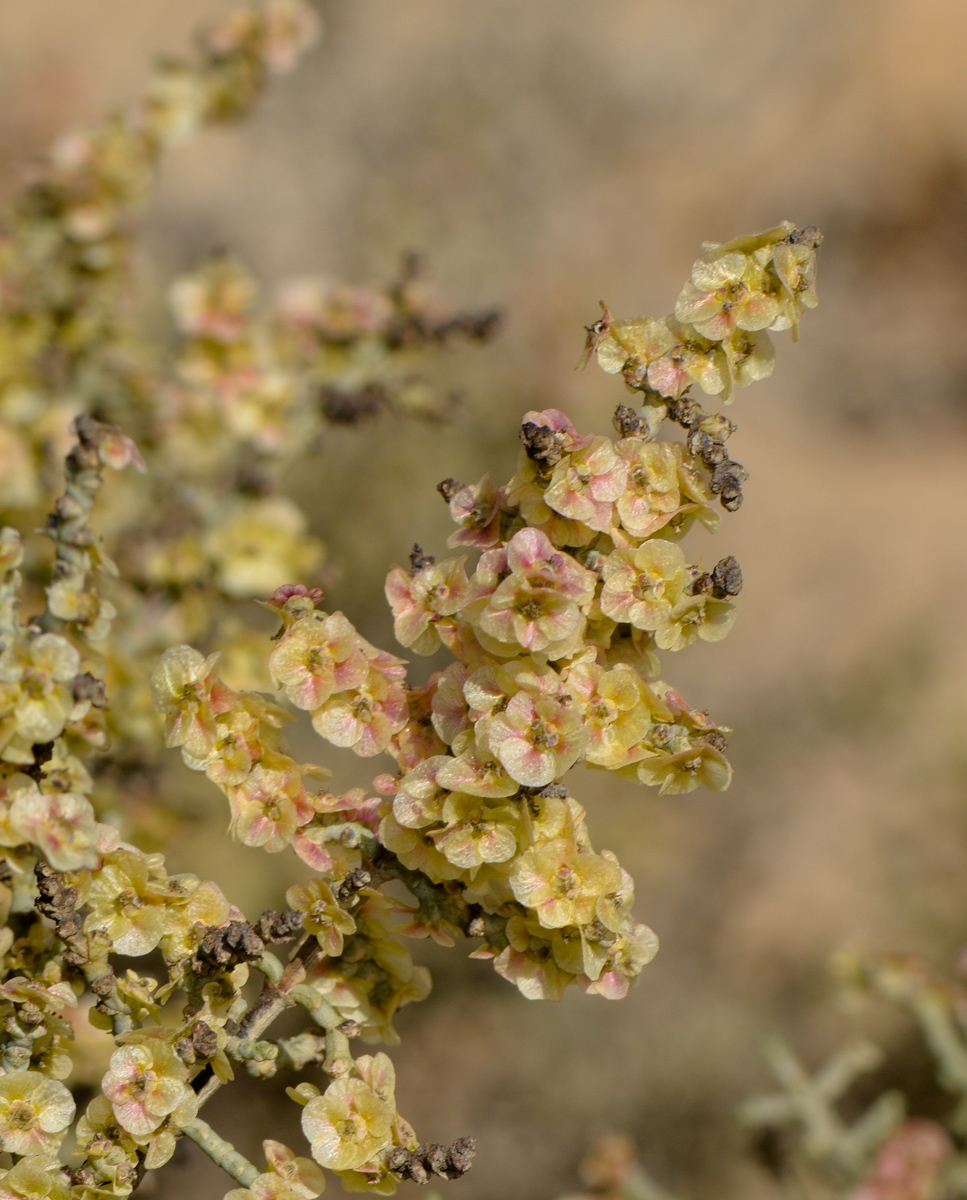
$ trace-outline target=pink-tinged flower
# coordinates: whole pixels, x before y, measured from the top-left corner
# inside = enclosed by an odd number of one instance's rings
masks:
[[[954,1153],[954,1147],[946,1131],[936,1122],[924,1119],[911,1119],[903,1122],[880,1146],[867,1177],[851,1195],[851,1200],[931,1200],[938,1195],[938,1188],[945,1166]]]
[[[393,1091],[372,1086],[362,1079],[342,1077],[331,1083],[324,1094],[309,1101],[302,1113],[302,1128],[311,1145],[313,1157],[322,1166],[336,1171],[356,1170],[369,1163],[392,1143],[392,1129],[396,1114]]]
[[[595,909],[596,920],[604,929],[616,934],[626,931],[632,918],[631,911],[634,901],[634,883],[629,873],[622,868],[612,852],[604,850],[600,857],[613,862],[618,868],[620,879],[618,886],[600,896]]]
[[[324,953],[331,957],[338,957],[343,951],[344,937],[352,934],[356,928],[354,918],[338,904],[328,884],[322,880],[313,880],[308,883],[293,885],[286,891],[286,903],[293,909],[304,914],[303,926],[309,934],[314,935]]]
[[[21,1159],[16,1165],[0,1174],[0,1200],[72,1200],[73,1190],[66,1181],[66,1175],[58,1159],[47,1153],[29,1155]],[[131,1176],[135,1173],[132,1167]]]
[[[533,910],[543,928],[558,928],[569,925],[584,925],[594,920],[598,903],[602,895],[621,887],[621,872],[615,861],[586,850],[579,850],[569,838],[563,837],[528,850],[516,860],[511,876],[511,886],[518,902]]]
[[[284,687],[287,698],[298,708],[312,712],[322,706],[333,694],[361,686],[369,674],[369,662],[359,646],[355,628],[340,611],[331,615],[310,612],[288,629],[269,657],[269,670],[275,685]]]
[[[319,39],[322,27],[319,16],[311,6],[303,0],[273,0],[264,8],[264,61],[269,71],[276,74],[288,73],[294,68],[302,54]]]
[[[156,1132],[167,1117],[174,1115],[176,1119],[190,1119],[197,1110],[197,1099],[189,1086],[187,1068],[171,1047],[157,1038],[148,1038],[141,1042],[120,1047],[112,1055],[109,1068],[102,1081],[102,1090],[111,1102],[117,1122],[127,1132],[138,1138],[148,1137]]]
[[[55,1152],[75,1114],[75,1103],[70,1092],[63,1084],[35,1071],[20,1070],[8,1072],[0,1078],[0,1145],[3,1151],[17,1155],[48,1154]]]
[[[636,772],[640,782],[654,786],[660,786],[660,794],[681,794],[691,792],[701,783],[713,791],[722,791],[728,789],[732,776],[732,768],[722,752],[708,743],[696,742],[677,752],[650,754],[637,763]]]
[[[587,927],[567,926],[553,930],[551,937],[551,945],[555,960],[563,969],[577,976],[583,976],[593,980],[598,978],[607,960],[609,947],[618,939],[610,932],[593,923]]]
[[[531,656],[522,656],[500,665],[491,662],[478,668],[469,675],[464,686],[464,695],[470,707],[470,719],[478,729],[481,716],[491,716],[505,709],[511,697],[522,690],[536,698],[549,698],[564,702],[567,693],[560,676],[552,666],[539,664]]]
[[[455,757],[446,757],[437,772],[438,783],[454,792],[465,792],[471,795],[490,799],[503,798],[515,795],[520,786],[509,776],[490,748],[489,735],[490,718],[482,717],[476,722],[474,746]]]
[[[489,738],[491,749],[513,779],[528,787],[543,787],[565,773],[583,754],[588,738],[578,711],[552,699],[537,699],[525,692],[519,692],[509,703],[506,709],[491,720]]]
[[[232,810],[231,832],[245,845],[261,847],[271,853],[278,852],[290,844],[297,828],[307,823],[313,816],[313,808],[307,797],[300,769],[294,761],[282,754],[270,754],[261,760],[242,783],[230,789],[228,794]]]
[[[449,495],[449,508],[451,517],[461,528],[448,538],[448,547],[467,546],[482,550],[491,549],[499,545],[502,508],[506,501],[504,490],[493,486],[488,473],[478,484],[459,487]]]
[[[293,1151],[280,1142],[266,1139],[262,1144],[267,1164],[271,1172],[285,1182],[291,1190],[296,1192],[306,1200],[313,1200],[325,1190],[325,1178],[319,1167],[310,1159],[295,1155]]]
[[[464,696],[469,707],[469,718],[475,725],[482,716],[490,715],[503,710],[516,690],[514,678],[494,664],[489,663],[478,668],[468,675],[463,687]]]
[[[727,360],[719,344],[703,337],[691,326],[682,324],[672,316],[665,321],[676,343],[665,354],[650,363],[647,369],[647,383],[661,395],[678,399],[690,383],[697,383],[707,395],[717,395],[729,391],[730,379]]]
[[[541,411],[531,410],[525,413],[522,419],[522,426],[533,425],[550,431],[562,453],[568,453],[585,448],[593,440],[591,436],[579,434],[570,419],[560,410],[550,408]]]
[[[405,690],[396,683],[391,683],[381,671],[371,669],[365,684],[357,688],[336,694],[312,715],[313,728],[324,738],[339,747],[350,748],[360,756],[369,757],[386,750],[393,736],[401,731],[408,720],[409,708]]]
[[[512,573],[526,578],[532,587],[544,586],[553,589],[563,596],[580,604],[586,603],[593,594],[596,582],[595,574],[583,567],[571,556],[557,549],[541,531],[533,529],[523,529],[514,535],[506,546],[507,564]]]
[[[681,502],[679,486],[680,445],[662,442],[645,442],[638,439],[624,439],[618,443],[618,451],[627,463],[627,482],[625,490],[615,504],[622,527],[636,538],[647,538],[668,523],[678,510]]]
[[[665,322],[645,317],[610,321],[606,330],[595,346],[598,364],[609,374],[627,373],[641,373],[648,364],[671,348],[675,340]]]
[[[773,248],[772,265],[782,285],[783,290],[780,297],[782,311],[771,328],[778,330],[792,327],[794,340],[798,331],[798,321],[804,308],[815,308],[819,302],[816,292],[816,247],[814,242],[783,242]]]
[[[516,653],[518,647],[533,652],[545,653],[552,658],[559,658],[573,652],[585,627],[586,619],[576,603],[538,580],[536,584],[523,576],[510,575],[498,588],[487,603],[467,614],[478,624],[480,638],[485,647],[506,656]]]
[[[340,840],[332,840],[328,826],[312,822],[297,829],[292,841],[293,848],[300,859],[314,871],[331,879],[342,879],[351,871],[360,867],[363,861],[360,848],[347,847]]]
[[[512,804],[496,804],[477,796],[455,793],[448,797],[443,807],[442,817],[445,827],[432,833],[436,846],[452,864],[463,869],[473,870],[485,863],[508,862],[516,852],[520,817],[519,806]]]
[[[105,465],[116,471],[120,471],[132,464],[140,474],[145,474],[147,469],[143,459],[134,441],[129,437],[116,429],[105,427],[98,444],[98,456]]]
[[[643,924],[634,924],[631,929],[627,930],[610,949],[607,960],[596,980],[589,980],[585,985],[586,992],[614,1000],[623,999],[627,994],[631,983],[655,956],[659,947],[658,938],[649,927]]]
[[[765,272],[754,258],[737,251],[719,254],[710,260],[703,258],[697,261],[676,305],[675,316],[681,322],[694,325],[700,335],[713,341],[723,341],[738,329],[752,332],[768,328],[778,318],[780,309],[777,297],[763,290],[767,283]]]
[[[727,360],[732,381],[737,387],[744,387],[772,375],[775,363],[775,351],[771,340],[766,332],[750,333],[739,330],[722,344]]]
[[[616,454],[613,442],[607,437],[595,437],[589,445],[566,456],[554,467],[549,486],[544,494],[544,501],[552,509],[564,516],[582,522],[596,531],[606,531],[612,525],[613,503],[625,491],[626,469],[624,461]]]
[[[496,590],[500,583],[510,575],[510,568],[508,564],[506,547],[501,546],[484,552],[478,561],[473,575],[469,581],[467,601],[468,606],[490,598]]]
[[[665,613],[663,621],[655,631],[656,643],[662,650],[678,650],[692,644],[697,639],[712,642],[724,639],[734,623],[736,615],[735,607],[730,601],[716,599],[705,594],[694,595],[680,595]]]
[[[418,688],[411,688],[406,691],[409,713],[407,722],[391,744],[390,751],[395,758],[400,771],[407,771],[425,759],[446,753],[446,745],[439,737],[434,728],[431,707],[439,677],[436,673],[426,684]]]
[[[97,845],[98,829],[93,808],[85,796],[77,793],[42,793],[35,784],[15,790],[9,816],[10,827],[28,842],[40,849],[52,867],[60,872],[97,867],[99,860]]]
[[[89,642],[100,641],[107,637],[116,614],[115,607],[90,586],[86,577],[79,573],[57,580],[46,589],[48,607],[51,613],[62,621],[76,623]]]
[[[515,645],[556,658],[572,653],[584,628],[585,618],[578,605],[588,601],[593,594],[596,577],[571,557],[557,550],[542,531],[527,528],[516,533],[506,548],[506,562],[511,571],[485,599],[480,599],[467,608],[467,616],[478,626],[483,644],[496,653],[508,654]],[[498,562],[495,556],[493,562],[486,564],[486,582],[495,577]],[[477,584],[478,575],[484,574],[478,566],[473,594],[480,597],[484,589],[484,580]]]
[[[7,761],[33,763],[32,746],[52,741],[62,733],[75,705],[71,685],[80,669],[79,653],[67,639],[55,634],[46,633],[29,639],[9,639],[0,654],[0,746]]]
[[[560,999],[568,985],[574,982],[576,977],[560,968],[553,957],[550,939],[546,937],[537,922],[515,914],[508,922],[506,928],[509,944],[494,960],[494,967],[498,974],[517,986],[522,995],[529,999]]]
[[[123,955],[136,956],[147,954],[157,946],[163,933],[165,918],[163,899],[149,877],[149,862],[148,857],[123,846],[107,855],[102,869],[92,874],[86,899],[90,910],[84,924],[85,932],[102,931],[107,935],[116,952]]]
[[[434,729],[444,743],[451,746],[463,735],[468,733],[471,728],[467,702],[464,696],[463,688],[468,676],[468,669],[465,664],[458,662],[450,665],[440,674],[431,702],[431,718]]]
[[[492,659],[491,655],[484,649],[477,635],[477,631],[469,620],[464,619],[454,622],[441,622],[438,627],[443,644],[454,658],[471,670]]]
[[[439,619],[456,613],[466,604],[469,586],[464,567],[465,557],[429,565],[412,575],[396,566],[388,574],[385,587],[386,595],[394,616],[394,635],[401,644],[423,655],[432,654],[440,645],[440,639],[434,623]]]
[[[440,755],[431,757],[408,772],[401,781],[393,801],[393,813],[397,821],[407,828],[418,829],[438,822],[441,818],[443,805],[448,793],[447,787],[438,783],[438,773],[441,767],[454,761],[449,756]]]
[[[672,603],[678,599],[688,578],[684,554],[679,544],[653,538],[637,549],[617,549],[608,556],[602,568],[603,588],[600,598],[601,612],[617,621],[629,623],[639,629],[655,631],[664,623]]]
[[[370,664],[371,670],[376,672],[384,678],[388,683],[398,683],[404,681],[406,677],[406,661],[383,650],[375,647],[359,636],[358,643]]]
[[[595,537],[595,531],[583,523],[563,516],[551,508],[545,501],[545,494],[550,484],[551,474],[542,470],[541,464],[535,463],[522,449],[515,475],[506,486],[508,508],[518,510],[519,517],[518,524],[524,522],[529,527],[540,529],[556,546],[582,547],[586,545]]]
[[[192,647],[182,645],[165,650],[150,680],[154,708],[165,716],[165,744],[169,747],[186,746],[193,755],[206,755],[215,736],[215,715],[230,710],[236,697],[217,677],[216,668],[220,657],[216,654],[205,657]]]
[[[291,613],[299,617],[313,611],[318,603],[325,597],[321,588],[310,588],[302,584],[287,584],[279,587],[268,600],[264,602],[267,606],[274,608],[283,613]]]
[[[402,826],[390,813],[380,822],[379,839],[383,846],[397,856],[404,866],[412,870],[418,870],[435,883],[459,877],[462,873],[460,868],[452,864],[436,846],[433,836],[425,828],[415,829]]]
[[[580,848],[589,847],[585,822],[586,813],[582,806],[572,797],[561,798],[554,796],[531,796],[523,808],[523,813],[528,841],[533,845],[542,845],[559,838],[565,837]]]
[[[211,927],[221,927],[230,921],[238,911],[228,901],[217,885],[209,881],[203,881],[193,887],[184,903],[177,904],[169,902],[165,907],[165,915],[163,937],[161,945],[167,961],[180,961],[194,953],[205,930]]]
[[[595,664],[578,664],[567,673],[567,687],[583,710],[584,723],[588,738],[585,756],[589,763],[611,769],[616,769],[634,761],[645,753],[638,745],[652,723],[652,708],[648,702],[649,694],[643,681],[631,666],[620,664],[609,671]]]
[[[316,812],[325,816],[337,816],[343,821],[349,821],[365,825],[374,833],[378,827],[379,821],[387,807],[386,801],[379,796],[369,797],[365,788],[354,788],[341,795],[334,795],[330,793],[320,793],[310,798]],[[394,781],[393,793],[399,785]]]
[[[194,770],[204,770],[210,779],[220,786],[226,787],[241,784],[249,774],[255,761],[261,756],[265,749],[261,739],[261,724],[257,716],[240,705],[216,718],[213,739],[202,756],[192,754],[187,748],[183,748],[183,758],[187,766]]]
[[[378,292],[363,287],[350,287],[328,278],[311,277],[288,281],[281,291],[278,304],[279,314],[286,333],[294,337],[299,354],[308,356],[318,353],[320,343],[329,342],[344,345],[366,333],[375,333],[384,327],[393,314],[393,305],[387,297]]]

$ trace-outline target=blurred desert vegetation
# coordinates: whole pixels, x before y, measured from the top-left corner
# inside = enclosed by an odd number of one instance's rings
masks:
[[[243,128],[207,134],[169,160],[144,226],[146,319],[162,324],[164,286],[216,246],[237,251],[265,282],[318,271],[365,283],[391,277],[403,250],[419,250],[454,303],[504,309],[504,333],[490,348],[455,351],[437,371],[438,386],[462,394],[460,415],[447,427],[390,421],[336,432],[293,484],[330,549],[328,596],[374,641],[391,644],[382,579],[414,542],[439,552],[449,529],[436,481],[510,476],[522,410],[557,405],[590,432],[605,432],[622,390],[613,378],[572,370],[600,297],[621,315],[668,312],[701,242],[790,220],[821,226],[820,304],[795,348],[781,336],[775,376],[735,402],[733,451],[751,472],[743,510],[725,521],[714,551],[739,557],[747,584],[735,633],[665,668],[688,697],[734,727],[732,790],[660,799],[588,773],[579,780],[597,845],[616,849],[638,882],[638,915],[658,931],[664,948],[624,1003],[570,994],[558,1005],[528,1003],[483,965],[417,945],[435,971],[435,994],[400,1016],[400,1109],[434,1140],[477,1134],[478,1162],[458,1188],[465,1199],[551,1197],[570,1186],[583,1147],[605,1129],[631,1134],[655,1177],[694,1200],[753,1200],[772,1191],[733,1115],[740,1100],[766,1083],[758,1049],[765,1034],[782,1032],[810,1064],[860,1030],[891,1049],[890,1065],[869,1086],[902,1083],[929,1114],[928,1069],[904,1018],[838,1005],[824,963],[842,943],[913,951],[950,965],[967,937],[967,395],[967,9],[951,0],[716,0],[487,0],[323,0],[326,40]],[[230,6],[217,0],[8,0],[0,6],[0,198],[10,197],[26,161],[64,128],[85,125],[133,95],[155,53],[183,49],[194,24]],[[187,779],[185,805],[198,808],[180,852],[208,868],[251,913],[280,900],[284,877],[254,851],[228,851],[218,799]],[[281,1079],[212,1105],[212,1124],[252,1150],[281,1101]],[[158,1197],[219,1195],[215,1171],[186,1151],[153,1184]],[[365,765],[327,756],[347,785],[365,782]]]

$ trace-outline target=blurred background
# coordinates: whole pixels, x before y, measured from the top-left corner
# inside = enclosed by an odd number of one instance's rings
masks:
[[[600,297],[619,315],[669,312],[701,243],[791,220],[823,228],[819,311],[808,314],[799,345],[778,334],[776,374],[737,398],[731,451],[752,473],[742,511],[726,519],[709,556],[737,555],[747,579],[736,627],[728,641],[666,658],[662,676],[734,729],[732,790],[667,798],[579,770],[573,790],[587,804],[596,848],[613,848],[638,882],[637,914],[657,930],[663,949],[630,996],[618,1005],[570,992],[560,1004],[530,1004],[485,965],[416,942],[415,954],[435,970],[434,995],[399,1015],[399,1105],[427,1140],[477,1135],[478,1161],[452,1195],[539,1200],[572,1186],[582,1149],[605,1129],[629,1133],[661,1183],[696,1200],[753,1200],[771,1189],[733,1115],[742,1098],[769,1085],[758,1052],[764,1036],[781,1031],[811,1066],[858,1031],[875,1036],[893,1055],[873,1087],[899,1082],[926,1105],[927,1067],[903,1018],[838,1003],[825,963],[839,945],[915,951],[946,967],[967,939],[967,335],[967,8],[950,0],[790,0],[770,5],[741,0],[487,0],[322,0],[327,38],[244,127],[207,134],[170,158],[145,223],[145,286],[150,296],[216,246],[236,250],[265,282],[318,272],[365,284],[391,277],[403,250],[419,250],[455,305],[503,309],[504,332],[489,348],[456,350],[435,370],[438,386],[462,394],[462,411],[448,428],[392,421],[334,433],[293,485],[330,549],[329,596],[373,641],[392,644],[381,581],[415,541],[439,554],[449,529],[436,481],[512,474],[521,412],[554,404],[589,432],[607,432],[622,386],[597,370],[573,371]],[[184,50],[195,24],[230,7],[215,0],[8,0],[0,6],[0,199],[10,197],[25,163],[63,129],[90,123],[134,95],[154,54]],[[251,912],[279,902],[290,864],[224,845],[222,810],[198,821],[189,847]],[[278,1136],[283,1080],[244,1088],[241,1110],[220,1093],[210,1120],[251,1154],[268,1131]],[[155,1197],[220,1195],[216,1171],[186,1150],[153,1181]],[[298,749],[328,762],[348,788],[372,773],[306,739]]]

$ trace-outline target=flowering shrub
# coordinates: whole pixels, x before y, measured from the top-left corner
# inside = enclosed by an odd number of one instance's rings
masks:
[[[465,938],[528,998],[558,998],[570,984],[618,1000],[657,951],[656,936],[633,916],[633,882],[611,851],[593,851],[583,808],[563,780],[580,761],[670,793],[728,787],[727,730],[660,679],[659,655],[727,635],[743,576],[732,556],[707,569],[690,561],[682,541],[695,520],[710,530],[741,504],[745,472],[725,449],[732,422],[701,407],[692,389],[725,399],[773,369],[769,330],[797,329],[812,305],[818,231],[790,225],[704,249],[671,317],[615,320],[607,310],[588,331],[585,358],[622,377],[634,401],[615,411],[616,438],[581,433],[557,408],[524,414],[518,468],[506,484],[442,482],[456,556],[440,562],[419,547],[385,581],[398,643],[418,656],[445,649],[451,661],[422,684],[409,682],[405,660],[368,643],[343,613],[326,613],[313,574],[323,551],[281,483],[294,458],[312,446],[327,422],[354,420],[384,406],[426,411],[425,391],[408,375],[411,352],[458,336],[486,337],[493,318],[439,313],[410,270],[384,294],[300,283],[271,315],[258,309],[253,282],[236,261],[220,257],[174,285],[170,298],[182,339],[170,371],[153,359],[125,303],[130,251],[129,217],[162,150],[203,123],[242,116],[269,74],[289,68],[316,31],[313,12],[295,0],[240,11],[202,37],[199,62],[166,64],[135,109],[92,134],[67,140],[16,204],[0,247],[0,433],[9,467],[0,482],[10,522],[0,536],[0,898],[4,904],[0,1110],[0,1147],[18,1159],[0,1178],[0,1197],[126,1195],[188,1135],[238,1184],[232,1200],[311,1197],[322,1191],[326,1167],[351,1191],[393,1192],[400,1181],[462,1176],[475,1153],[471,1137],[446,1146],[422,1142],[396,1109],[394,1067],[385,1053],[352,1055],[351,1041],[393,1044],[395,1011],[430,991],[403,938]],[[249,921],[212,881],[170,872],[99,795],[102,778],[118,793],[151,775],[164,743],[224,793],[234,839],[272,854],[291,848],[314,875],[286,892],[286,907]],[[199,1117],[201,1106],[242,1067],[258,1078],[317,1065],[330,1080],[324,1091],[306,1079],[292,1089],[312,1159],[267,1139],[263,1172]],[[365,758],[390,756],[369,790],[329,791],[323,768],[294,759],[282,731],[291,711],[304,710],[321,739]],[[98,1092],[76,1124],[71,1167],[57,1156],[75,1114],[69,1089],[72,1025],[82,1004],[116,1045]],[[66,481],[43,526],[55,552],[50,567],[16,527],[31,527],[63,450]],[[270,647],[235,620],[234,601],[261,597],[281,625]],[[276,1017],[294,1007],[306,1013],[304,1032],[267,1038]],[[226,679],[220,649],[265,665]],[[658,438],[666,419],[684,430],[683,442]],[[118,962],[150,956],[153,977]],[[89,521],[103,489],[104,535]],[[383,889],[396,880],[410,893],[405,903]],[[253,1003],[244,990],[253,974],[264,982]]]

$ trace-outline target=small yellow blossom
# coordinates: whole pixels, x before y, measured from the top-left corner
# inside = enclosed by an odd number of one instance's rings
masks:
[[[583,925],[593,920],[599,898],[621,884],[620,871],[615,863],[593,853],[579,850],[566,838],[559,838],[543,846],[530,849],[517,859],[511,877],[511,885],[519,902],[534,910],[541,925],[547,928],[557,928],[567,925]]]
[[[374,1087],[360,1078],[341,1078],[333,1082],[324,1094],[310,1101],[303,1110],[302,1119],[303,1130],[311,1145],[313,1157],[321,1166],[334,1170],[356,1170],[370,1162],[391,1144],[392,1126],[396,1115],[390,1066],[385,1072],[390,1079],[389,1087]],[[389,1061],[385,1055],[378,1055],[377,1060]]]
[[[9,639],[0,653],[0,755],[8,761],[26,763],[33,762],[32,746],[52,741],[61,735],[75,705],[71,684],[80,671],[80,658],[77,650],[64,638],[56,634],[44,633],[30,639]]]
[[[9,1170],[0,1174],[0,1200],[70,1200],[72,1192],[58,1161],[44,1155],[30,1154]]]
[[[292,885],[286,892],[286,903],[293,909],[304,914],[303,925],[307,932],[315,936],[322,950],[332,958],[342,954],[344,938],[355,931],[355,922],[352,916],[337,903],[329,886],[324,880],[318,879],[305,884]]]
[[[10,1072],[0,1077],[0,1145],[4,1151],[18,1155],[38,1154],[56,1150],[74,1117],[75,1103],[68,1089],[61,1083],[35,1071],[23,1070]]]
[[[187,1068],[171,1047],[158,1038],[147,1038],[139,1043],[119,1047],[112,1055],[109,1068],[102,1081],[103,1094],[110,1100],[116,1118],[120,1127],[137,1138],[146,1138],[156,1133],[167,1117],[177,1120],[189,1120],[197,1109],[197,1101],[189,1085]]]

